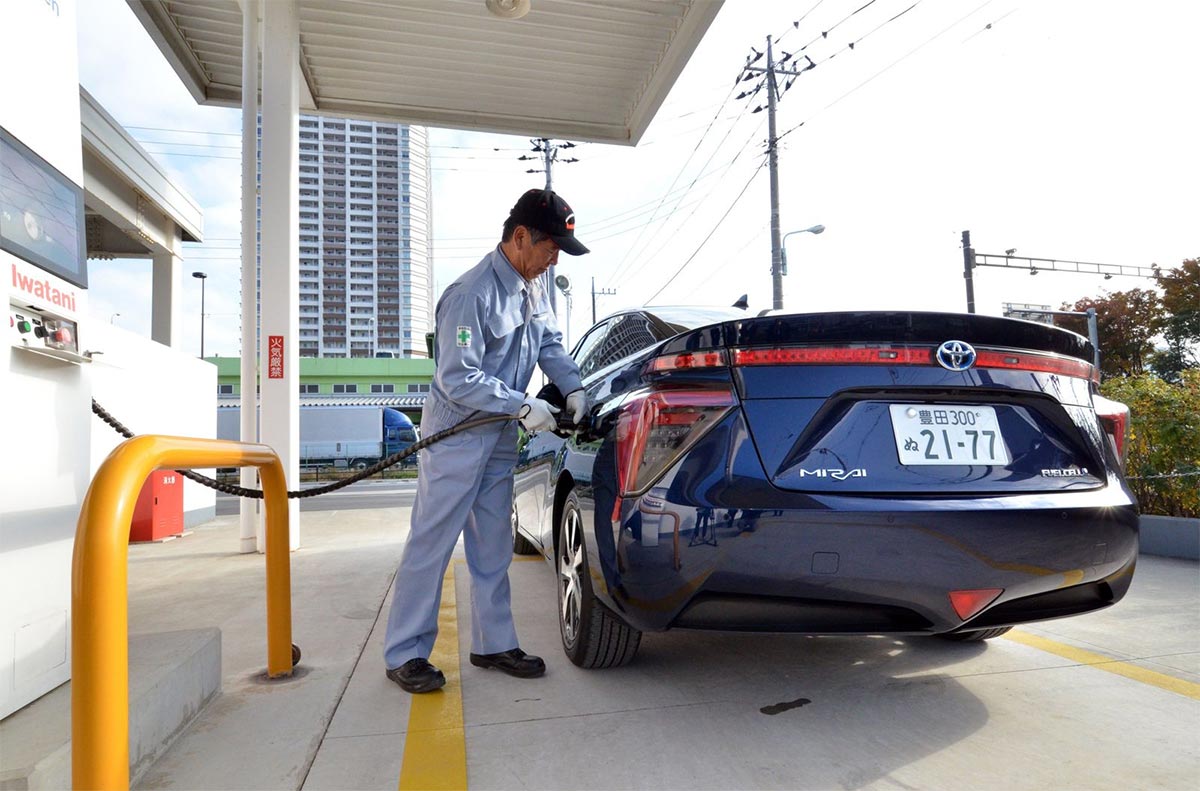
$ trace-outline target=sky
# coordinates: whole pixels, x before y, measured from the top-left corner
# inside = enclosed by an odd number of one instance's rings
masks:
[[[592,324],[592,288],[616,292],[596,297],[598,316],[641,303],[727,305],[747,293],[752,312],[772,307],[769,181],[764,163],[768,113],[752,111],[764,96],[733,98],[755,81],[734,84],[752,47],[762,52],[768,35],[786,52],[804,51],[817,65],[797,79],[778,104],[780,214],[783,233],[823,224],[824,234],[797,233],[787,240],[788,274],[782,282],[787,310],[966,310],[960,233],[969,229],[976,252],[1120,265],[1169,268],[1200,255],[1200,97],[1200,64],[1194,49],[1200,4],[1163,0],[1024,0],[877,0],[853,15],[868,0],[727,0],[637,147],[581,144],[567,153],[581,161],[554,166],[554,187],[577,211],[576,235],[593,250],[587,257],[560,256],[558,271],[572,279],[570,342]],[[187,245],[183,300],[185,349],[199,350],[200,284],[185,273],[205,270],[205,354],[239,355],[240,110],[197,106],[122,0],[80,0],[80,83],[157,158],[204,210],[204,244]],[[506,212],[525,189],[543,186],[544,175],[526,173],[529,138],[433,128],[432,134],[435,295],[495,246]],[[1001,315],[1005,302],[1058,306],[1089,296],[1154,285],[1149,279],[979,268],[973,272],[978,313]],[[150,261],[90,261],[90,299],[93,316],[148,337],[150,330]]]

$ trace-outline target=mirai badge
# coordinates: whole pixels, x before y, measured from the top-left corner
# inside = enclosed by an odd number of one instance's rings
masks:
[[[842,481],[851,478],[863,478],[867,477],[867,471],[865,468],[841,469],[819,468],[821,469],[811,470],[800,469],[799,473],[801,478],[812,476],[823,478],[831,478],[835,480]]]
[[[976,359],[976,352],[970,344],[963,341],[950,340],[941,344],[938,348],[935,355],[938,363],[945,369],[953,371],[965,371],[973,365]]]

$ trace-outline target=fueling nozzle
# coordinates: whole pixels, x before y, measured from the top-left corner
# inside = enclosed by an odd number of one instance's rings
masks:
[[[564,409],[556,415],[556,428],[552,431],[555,435],[565,438],[574,435],[582,442],[590,441],[595,438],[592,414],[585,414],[582,420],[578,423],[573,422],[573,416]]]
[[[555,416],[556,427],[553,431],[555,435],[565,438],[571,435],[576,435],[582,439],[590,435],[592,427],[592,419],[590,414],[586,414],[580,423],[575,423],[572,415],[566,408],[566,399],[555,385],[551,383],[542,388],[536,396],[546,401],[560,410]]]

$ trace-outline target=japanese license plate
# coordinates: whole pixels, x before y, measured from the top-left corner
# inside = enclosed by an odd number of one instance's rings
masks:
[[[1009,453],[1000,431],[994,408],[989,406],[940,404],[890,404],[889,408],[895,440],[900,462],[905,465],[1007,465],[1010,461]]]

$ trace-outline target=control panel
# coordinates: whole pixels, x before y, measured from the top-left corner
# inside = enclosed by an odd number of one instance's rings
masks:
[[[90,355],[80,352],[78,337],[78,326],[76,321],[29,306],[10,304],[9,333],[12,346],[71,362],[79,363],[92,361]]]

